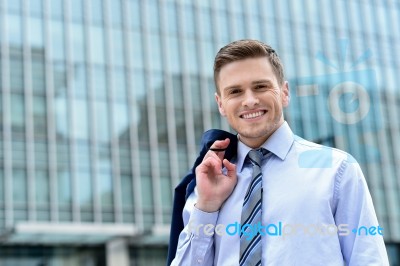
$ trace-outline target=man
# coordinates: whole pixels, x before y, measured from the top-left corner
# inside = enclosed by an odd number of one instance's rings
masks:
[[[176,189],[168,264],[173,260],[171,265],[389,265],[382,235],[382,229],[378,223],[366,182],[358,164],[345,152],[315,144],[293,135],[283,116],[283,108],[287,107],[290,99],[288,84],[284,79],[283,68],[278,56],[270,46],[256,40],[241,40],[229,44],[221,49],[216,56],[214,66],[214,77],[217,91],[215,97],[221,115],[225,117],[237,135],[213,129],[205,133],[202,141],[203,147],[193,169]]]

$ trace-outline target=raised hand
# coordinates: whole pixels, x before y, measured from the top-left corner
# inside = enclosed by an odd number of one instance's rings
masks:
[[[231,194],[237,182],[236,169],[236,165],[231,163],[226,159],[224,159],[225,150],[231,141],[228,138],[224,140],[215,141],[205,156],[202,162],[196,169],[196,184],[199,196],[196,206],[199,209],[206,212],[214,212],[220,209],[221,206],[224,202]],[[222,172],[223,165],[228,172],[225,176]],[[213,149],[217,151],[212,151]]]

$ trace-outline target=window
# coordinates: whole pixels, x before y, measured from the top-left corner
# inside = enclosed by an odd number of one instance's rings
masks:
[[[122,23],[123,14],[122,11],[121,0],[111,0],[113,1],[108,1],[108,4],[112,6],[110,6],[111,14],[110,12],[111,25],[115,27],[121,27]]]
[[[89,51],[90,55],[90,59],[93,64],[99,64],[103,65],[105,64],[105,60],[104,35],[104,30],[102,27],[94,26],[90,26],[89,29],[90,43],[90,47]]]
[[[25,128],[25,113],[24,96],[21,94],[20,94],[15,93],[11,94],[11,123],[12,131],[15,132],[23,133]]]
[[[97,140],[100,142],[109,142],[110,140],[110,134],[109,119],[108,114],[109,116],[109,110],[108,103],[103,101],[95,101],[94,103],[95,115],[95,129]]]
[[[91,7],[90,11],[91,17],[91,22],[94,24],[100,25],[103,24],[103,1],[101,0],[92,0],[91,3],[90,7]]]
[[[56,61],[64,61],[65,59],[65,55],[64,34],[64,23],[60,21],[51,21],[50,28],[50,38],[49,36],[51,43],[51,55],[53,60]]]
[[[33,120],[34,131],[34,135],[36,139],[45,139],[47,135],[47,116],[46,99],[42,96],[33,96],[32,98]]]
[[[63,18],[63,12],[64,14],[63,5],[64,1],[62,0],[53,0],[49,2],[51,10],[50,9],[51,14],[51,18],[55,20],[62,20]]]
[[[73,99],[72,102],[72,124],[73,122],[72,129],[72,137],[76,139],[87,140],[89,139],[89,132],[88,123],[89,125],[88,116],[88,110],[87,101],[82,99]]]

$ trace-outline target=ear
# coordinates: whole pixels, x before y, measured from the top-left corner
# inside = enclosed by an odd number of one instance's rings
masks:
[[[287,81],[285,81],[282,87],[282,105],[283,107],[287,107],[289,104],[290,100],[290,96],[289,85]]]
[[[221,96],[217,93],[215,93],[215,99],[217,103],[219,111],[222,116],[226,116],[226,114],[224,108],[222,104]]]

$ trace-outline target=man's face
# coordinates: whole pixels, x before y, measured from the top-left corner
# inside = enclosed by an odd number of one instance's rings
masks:
[[[221,115],[226,117],[230,125],[239,135],[241,141],[250,147],[256,148],[263,144],[266,140],[283,122],[283,108],[288,106],[289,100],[289,92],[287,82],[280,86],[274,73],[271,65],[266,57],[251,58],[233,62],[228,64],[221,68],[217,82],[220,94],[216,94],[216,99]]]

